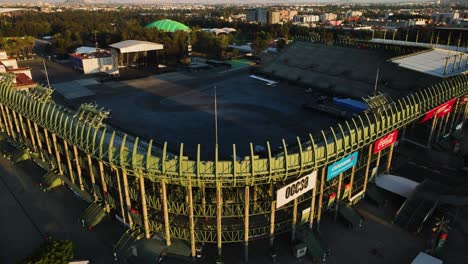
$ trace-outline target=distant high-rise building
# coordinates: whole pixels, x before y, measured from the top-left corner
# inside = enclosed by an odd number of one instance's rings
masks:
[[[281,12],[279,11],[269,11],[268,16],[268,23],[271,24],[277,24],[281,22]]]
[[[431,17],[431,21],[432,19],[433,23],[444,23],[448,25],[452,24],[459,20],[460,16],[460,13],[457,11],[449,13],[439,13],[433,14]]]
[[[345,18],[355,17],[359,17],[362,16],[363,13],[360,11],[347,11],[345,14]]]
[[[329,21],[335,21],[337,19],[337,15],[333,13],[325,13],[321,15],[320,14],[320,19],[322,22]]]
[[[281,10],[280,13],[280,19],[283,21],[289,21],[293,20],[293,19],[298,13],[298,11],[296,10]]]
[[[264,25],[268,23],[268,11],[269,10],[260,8],[261,9],[257,9],[257,21],[260,25]]]
[[[266,9],[259,8],[257,9],[248,9],[246,12],[246,20],[252,22],[256,22],[263,25],[268,23],[268,10]]]
[[[309,23],[318,22],[320,19],[320,17],[316,15],[297,15],[293,18],[293,22],[298,23]]]
[[[257,9],[250,9],[246,11],[246,20],[249,21],[254,22],[252,21],[257,21]]]

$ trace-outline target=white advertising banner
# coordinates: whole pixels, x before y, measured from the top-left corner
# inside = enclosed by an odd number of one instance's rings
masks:
[[[315,171],[285,186],[277,191],[277,197],[276,195],[277,200],[276,207],[277,209],[295,199],[296,198],[313,189],[316,185],[317,171]]]

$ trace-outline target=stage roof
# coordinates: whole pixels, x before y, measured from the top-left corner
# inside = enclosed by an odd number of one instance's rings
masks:
[[[155,21],[147,25],[145,28],[149,29],[152,28],[156,28],[159,30],[167,32],[186,31],[190,31],[190,28],[183,24],[179,22],[167,19],[163,19],[161,20]]]
[[[120,42],[109,45],[110,47],[115,48],[120,50],[120,53],[128,53],[139,52],[148,51],[159,50],[163,50],[163,46],[162,44],[144,41],[134,40],[127,40]]]

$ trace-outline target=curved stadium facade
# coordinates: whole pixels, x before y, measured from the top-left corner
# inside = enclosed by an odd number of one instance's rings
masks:
[[[377,153],[373,152],[374,142],[396,130],[405,129],[408,125],[419,121],[429,111],[455,98],[454,114],[445,122],[457,122],[464,117],[465,107],[462,99],[468,92],[468,77],[461,75],[443,80],[398,98],[381,110],[365,112],[318,133],[297,139],[293,144],[282,141],[283,151],[274,154],[267,141],[265,157],[259,157],[254,150],[254,145],[250,143],[250,156],[241,160],[237,159],[236,148],[232,149],[232,159],[219,159],[218,146],[212,146],[215,152],[213,159],[202,161],[198,144],[196,159],[189,159],[184,154],[184,143],[180,144],[177,152],[169,152],[166,143],[160,145],[116,129],[105,122],[108,112],[99,111],[94,105],[84,104],[76,111],[57,104],[50,99],[50,90],[38,87],[28,92],[15,91],[11,77],[5,74],[0,81],[0,124],[3,135],[2,148],[16,146],[16,152],[10,157],[14,162],[31,158],[48,171],[43,180],[43,188],[48,189],[63,183],[90,203],[89,209],[82,215],[87,226],[95,226],[105,214],[112,214],[128,225],[133,235],[149,238],[154,234],[162,234],[168,246],[175,238],[190,242],[192,257],[195,253],[196,243],[216,243],[220,252],[224,243],[243,243],[247,246],[250,240],[268,238],[272,244],[276,235],[293,230],[293,235],[300,221],[300,212],[308,210],[307,222],[309,227],[320,224],[322,215],[338,200],[349,205],[360,199],[366,191],[372,168],[377,167],[383,172],[390,170],[393,150],[393,145]],[[306,176],[314,178],[312,189],[278,208],[278,190]],[[328,170],[334,163],[351,155],[356,158],[354,167],[331,178]]]

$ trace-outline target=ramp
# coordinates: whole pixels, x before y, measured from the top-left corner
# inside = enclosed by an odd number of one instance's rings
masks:
[[[82,215],[81,219],[83,226],[89,228],[87,229],[91,229],[95,226],[101,222],[106,215],[105,209],[100,202],[92,202],[84,212]]]
[[[380,188],[373,183],[369,183],[365,194],[365,198],[378,206],[381,206],[385,204],[385,199]]]
[[[42,177],[40,185],[41,190],[42,190],[45,192],[49,191],[63,185],[64,183],[58,173],[57,170],[52,170],[48,172]]]
[[[308,255],[313,257],[318,260],[326,261],[327,256],[329,256],[330,252],[329,248],[324,244],[319,235],[315,232],[307,228],[302,227],[298,230],[297,235],[298,240],[307,245],[307,253]]]
[[[352,207],[345,203],[340,201],[339,203],[338,210],[338,215],[347,223],[349,227],[353,229],[361,227],[363,222],[363,219],[360,214],[356,213],[358,212],[352,208]]]
[[[134,228],[136,229],[128,229],[122,236],[113,248],[114,256],[118,259],[123,259],[127,258],[130,254],[130,249],[137,241],[142,239],[144,236],[144,231],[139,228]]]

